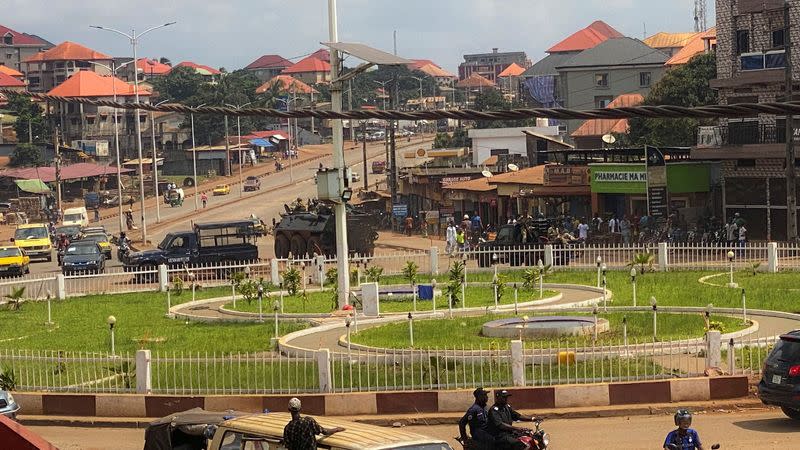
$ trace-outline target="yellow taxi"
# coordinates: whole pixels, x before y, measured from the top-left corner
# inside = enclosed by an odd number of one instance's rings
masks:
[[[226,195],[230,194],[231,190],[230,186],[226,184],[218,184],[213,190],[213,195],[217,196],[220,195]]]
[[[52,261],[52,245],[47,225],[39,223],[37,224],[21,224],[17,226],[12,241],[15,246],[20,248],[25,254],[31,258],[42,258],[49,262]]]
[[[30,273],[30,257],[23,252],[19,247],[13,246],[8,246],[4,247],[0,247],[0,276],[13,276],[22,275]]]
[[[89,240],[95,242],[99,247],[101,251],[104,255],[106,259],[112,259],[112,249],[111,244],[108,237],[104,232],[96,231],[90,231],[92,232],[87,232],[82,236],[80,240],[83,241]]]

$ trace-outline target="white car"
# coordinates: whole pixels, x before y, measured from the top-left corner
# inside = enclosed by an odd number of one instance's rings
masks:
[[[360,175],[356,172],[351,172],[351,181],[354,182],[359,182],[360,180]]]

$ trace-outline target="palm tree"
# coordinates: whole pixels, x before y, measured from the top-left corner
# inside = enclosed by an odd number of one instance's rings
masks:
[[[626,266],[634,267],[638,264],[640,267],[640,273],[645,273],[645,266],[652,270],[655,259],[655,255],[651,253],[647,252],[648,253],[640,253],[636,254],[631,262]]]
[[[15,311],[21,309],[22,300],[26,289],[23,285],[22,287],[17,287],[12,289],[12,293],[4,296],[8,301],[8,308]]]

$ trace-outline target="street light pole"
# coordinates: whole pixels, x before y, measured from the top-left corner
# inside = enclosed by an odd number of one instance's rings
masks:
[[[194,197],[196,211],[199,210],[199,196],[197,174],[197,168],[196,145],[195,135],[194,120],[194,115],[193,112],[190,116],[191,128],[192,144],[193,166]],[[207,105],[205,103],[198,106],[197,108],[202,107]]]
[[[154,112],[150,110],[151,130],[152,139],[153,157],[154,190],[156,199],[156,222],[160,224],[160,204],[158,187],[157,156],[156,138],[154,116]],[[167,102],[169,100],[163,100],[154,106],[158,106]]]
[[[349,270],[346,213],[346,206],[344,202],[336,202],[335,207],[335,224],[337,248],[337,270],[339,274],[348,274]],[[338,182],[340,191],[344,191],[345,162],[343,144],[343,124],[341,119],[334,119],[332,124],[333,152],[333,167],[338,170]],[[340,54],[338,50],[331,48],[331,86],[332,112],[342,113],[342,83],[336,81],[339,77]],[[339,42],[337,19],[336,0],[328,0],[329,26],[329,34],[330,42],[335,43]],[[338,303],[340,308],[349,303],[350,284],[348,276],[338,276],[337,280],[338,284]]]
[[[237,147],[239,159],[239,181],[240,199],[243,195],[243,162],[241,146],[242,145],[241,136],[241,116],[237,116],[237,130],[238,140]],[[245,104],[237,106],[228,104],[227,106],[241,110],[240,109],[253,103],[254,102],[249,102]]]
[[[140,115],[140,111],[137,107],[135,110],[135,128],[137,136],[137,149],[139,164],[139,176],[141,217],[142,229],[142,242],[146,243],[147,239],[144,184],[143,177],[142,146]],[[175,24],[175,21],[152,27],[137,35],[134,28],[130,35],[118,30],[101,26],[89,26],[92,28],[113,32],[128,38],[132,46],[133,58],[134,63],[138,59],[137,50],[137,45],[140,38],[150,32],[162,28]],[[135,102],[138,106],[140,100],[139,91],[138,71],[134,70],[134,84]]]

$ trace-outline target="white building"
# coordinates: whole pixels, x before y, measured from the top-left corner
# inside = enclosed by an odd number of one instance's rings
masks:
[[[468,135],[472,140],[473,164],[477,166],[482,164],[493,155],[518,155],[530,157],[528,150],[527,136],[524,132],[529,132],[544,136],[551,137],[555,140],[561,140],[557,126],[538,126],[534,127],[480,129],[472,129],[468,131]],[[547,120],[542,120],[542,124],[546,124]]]

